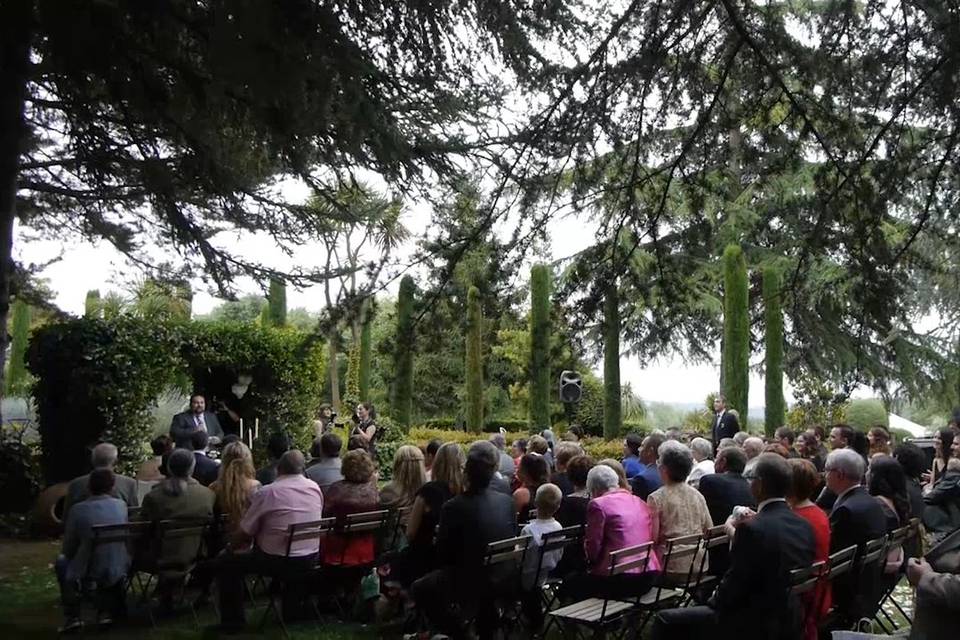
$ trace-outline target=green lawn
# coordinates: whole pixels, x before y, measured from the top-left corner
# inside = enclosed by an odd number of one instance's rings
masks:
[[[15,640],[49,639],[58,637],[56,629],[62,622],[56,581],[52,571],[52,563],[59,549],[59,543],[54,541],[22,541],[0,540],[0,638]],[[199,612],[200,624],[199,630],[188,610],[172,619],[160,621],[154,629],[145,615],[134,613],[132,619],[106,633],[90,631],[82,635],[115,640],[147,640],[158,639],[215,638],[219,635],[209,627],[217,622],[211,607]],[[291,627],[291,639],[335,640],[353,638],[376,638],[373,628],[342,624],[304,624]],[[250,633],[229,637],[244,638],[284,638],[277,623],[269,623],[262,634],[256,628],[262,609],[248,610],[248,620],[252,621]]]

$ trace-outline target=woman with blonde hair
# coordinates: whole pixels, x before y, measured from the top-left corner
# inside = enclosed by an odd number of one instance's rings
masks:
[[[390,579],[406,586],[435,568],[435,554],[434,535],[440,519],[441,508],[449,500],[463,492],[464,484],[463,469],[466,457],[458,443],[445,443],[437,450],[432,468],[432,480],[423,485],[417,493],[407,526],[406,533],[409,544],[391,563]]]
[[[423,453],[418,447],[411,445],[404,445],[397,450],[394,456],[392,480],[383,487],[380,492],[380,504],[382,508],[395,509],[413,506],[417,493],[426,482],[426,473]],[[409,519],[409,514],[402,520],[405,526]]]
[[[261,487],[261,483],[255,479],[255,469],[251,451],[244,443],[237,441],[224,446],[217,480],[208,487],[215,493],[215,514],[226,516],[226,532],[231,538],[250,503],[251,498]]]

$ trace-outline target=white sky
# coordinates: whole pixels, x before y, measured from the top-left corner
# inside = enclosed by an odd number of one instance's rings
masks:
[[[86,292],[97,287],[103,296],[110,291],[125,292],[127,283],[137,278],[138,271],[107,242],[93,244],[74,238],[24,242],[23,230],[18,227],[15,240],[14,257],[27,263],[42,263],[61,256],[41,273],[49,282],[55,293],[55,302],[61,309],[76,315],[82,315]],[[621,379],[648,402],[699,402],[718,385],[719,366],[715,365],[689,366],[674,358],[642,363],[635,357],[624,357],[621,361]],[[594,242],[593,230],[585,220],[570,216],[556,219],[548,228],[552,241],[549,249],[553,258],[565,257],[587,247]],[[248,235],[235,239],[236,250],[282,268],[291,264],[267,239]],[[319,285],[305,290],[287,289],[288,308],[303,307],[311,311],[319,311],[323,305],[322,290]],[[429,207],[413,205],[409,209],[404,221],[414,237],[422,233],[429,223]],[[207,313],[222,301],[210,294],[200,281],[194,283],[193,310],[195,314]],[[310,245],[295,251],[295,259],[304,260],[304,264],[319,264],[324,255],[322,246]],[[763,379],[756,375],[751,375],[749,401],[751,407],[761,407],[764,402]],[[238,287],[242,293],[258,293],[259,289],[252,281],[240,281]],[[397,281],[386,288],[389,295],[396,295]],[[790,388],[786,388],[788,401],[792,400]],[[401,253],[409,253],[413,246],[407,246]]]

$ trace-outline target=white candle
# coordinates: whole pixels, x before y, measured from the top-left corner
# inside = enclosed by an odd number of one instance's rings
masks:
[[[244,440],[243,419],[241,417],[239,421],[240,429],[240,437],[241,441],[245,441]]]
[[[259,417],[255,418],[255,439],[259,438]]]

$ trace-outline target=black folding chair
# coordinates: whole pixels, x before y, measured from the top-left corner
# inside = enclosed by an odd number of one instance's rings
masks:
[[[609,631],[622,623],[628,615],[637,609],[639,596],[633,601],[613,599],[606,592],[602,598],[588,598],[557,609],[547,612],[548,621],[542,637],[547,637],[551,625],[555,622],[565,635],[568,629],[573,629],[578,637],[586,639],[587,635],[581,632],[581,628],[589,629],[595,638],[604,638]],[[615,551],[610,554],[610,565],[607,575],[611,578],[640,567],[641,573],[646,572],[653,545],[653,541]]]
[[[858,548],[855,544],[828,555],[828,560],[822,574],[822,580],[832,583],[838,578],[852,571],[855,563]],[[819,625],[821,629],[830,629],[834,624],[836,617],[836,612],[833,608],[824,616]],[[823,600],[816,602],[817,611],[821,610],[823,606]]]
[[[202,557],[206,533],[211,525],[211,519],[196,519],[166,520],[155,523],[154,528],[157,556],[160,560],[149,571],[145,571],[149,576],[144,588],[142,603],[146,605],[152,626],[156,627],[156,621],[149,603],[158,593],[163,578],[162,574],[172,574],[175,578],[166,577],[177,586],[177,599],[175,604],[181,606],[185,600],[187,578]],[[186,544],[191,559],[185,563],[163,561],[165,548],[171,544]],[[195,624],[199,629],[199,622],[193,602],[188,602]]]
[[[500,602],[500,625],[509,629],[521,619],[518,597],[522,589],[523,569],[531,538],[530,536],[519,536],[489,543],[486,548],[483,565],[493,591],[492,596]],[[501,574],[494,580],[492,576],[495,572]]]
[[[335,518],[323,518],[323,519],[291,524],[288,528],[285,558],[290,559],[294,543],[305,541],[317,541],[319,547],[327,533],[334,527]],[[268,590],[269,600],[260,622],[260,630],[264,627],[271,613],[277,617],[285,638],[289,635],[282,613],[282,607],[277,607],[277,599],[282,599],[288,586],[288,575],[284,573],[265,576],[271,578],[271,585]],[[309,582],[322,570],[319,561],[311,570],[297,575],[298,580]],[[311,600],[315,615],[319,618],[319,614],[315,602]]]
[[[721,546],[729,546],[730,538],[724,525],[717,525],[706,530],[703,535],[702,544],[703,553],[700,557],[695,574],[695,586],[691,586],[688,590],[688,594],[692,600],[698,603],[706,602],[710,595],[719,583],[721,576],[708,573],[708,562],[711,550],[715,549]]]
[[[542,535],[536,576],[539,577],[543,569],[543,560],[547,553],[582,544],[584,539],[585,529],[583,525],[575,525],[552,532]],[[545,610],[550,610],[556,600],[559,587],[563,578],[547,576],[541,587],[541,596]]]
[[[822,579],[827,566],[826,561],[819,561],[808,567],[802,567],[794,569],[789,572],[788,595],[796,597],[814,590],[818,584]]]
[[[910,619],[892,596],[903,575],[904,564],[897,569],[896,580],[886,587],[880,598],[878,609],[874,616],[875,620],[884,632],[889,633],[896,631],[899,627],[895,619],[884,609],[884,604],[891,603],[909,623]],[[911,535],[911,525],[909,524],[888,533],[886,548],[887,555],[892,550],[902,548]],[[881,614],[890,626],[889,630],[881,619]]]
[[[332,596],[335,604],[343,618],[348,618],[347,610],[340,602],[351,603],[356,601],[362,577],[376,565],[376,552],[370,562],[346,565],[346,555],[349,548],[351,539],[361,536],[370,535],[375,542],[389,527],[389,509],[349,514],[339,519],[328,533],[327,538],[328,545],[332,536],[336,536],[340,545],[340,557],[335,563],[324,560],[323,568],[337,588]]]
[[[408,506],[406,507],[400,507],[391,511],[389,520],[392,524],[392,532],[386,550],[394,550],[400,541],[401,537],[406,534],[406,523],[413,508]]]
[[[96,525],[91,528],[92,537],[90,548],[90,554],[87,569],[87,574],[83,580],[81,592],[82,597],[88,595],[85,590],[93,580],[92,572],[95,566],[94,559],[99,548],[106,545],[121,544],[125,546],[128,556],[132,559],[136,543],[143,538],[150,530],[151,523],[145,522],[128,522],[123,524],[105,525]],[[122,592],[124,598],[134,588],[135,580],[135,574],[132,568],[123,579]]]

